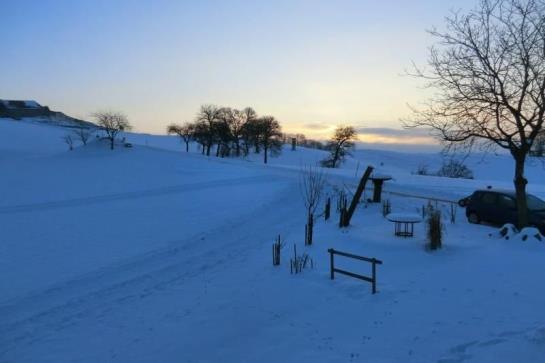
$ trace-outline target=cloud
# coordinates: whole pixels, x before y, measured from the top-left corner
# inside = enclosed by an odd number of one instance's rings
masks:
[[[369,144],[388,144],[433,145],[438,143],[431,135],[430,129],[413,128],[409,129],[402,129],[379,127],[359,127],[357,130],[361,142]]]
[[[357,133],[364,135],[371,135],[387,137],[395,137],[393,138],[402,137],[430,137],[430,129],[424,128],[397,129],[393,128],[385,128],[361,127],[357,129]]]
[[[321,131],[330,129],[332,127],[330,124],[322,123],[306,123],[308,124],[303,124],[302,127],[306,129],[318,131]]]

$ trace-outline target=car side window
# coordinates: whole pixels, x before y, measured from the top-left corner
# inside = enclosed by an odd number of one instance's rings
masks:
[[[509,209],[514,209],[516,206],[515,200],[511,197],[504,195],[500,195],[498,199],[499,199],[499,203],[501,207]]]
[[[497,195],[494,193],[483,193],[482,200],[481,198],[482,203],[487,204],[495,204],[497,201]]]
[[[482,198],[482,194],[484,193],[478,192],[474,192],[472,196],[471,197],[472,201],[480,201]]]

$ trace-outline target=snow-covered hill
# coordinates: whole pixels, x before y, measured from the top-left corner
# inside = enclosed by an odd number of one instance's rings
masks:
[[[0,164],[4,175],[0,180],[0,231],[0,362],[112,361],[129,362],[323,362],[388,362],[469,361],[482,362],[539,361],[545,354],[545,295],[540,288],[544,279],[545,244],[498,239],[495,226],[469,225],[459,209],[455,225],[445,221],[444,249],[433,253],[426,250],[424,224],[417,225],[415,238],[394,238],[392,224],[383,218],[381,205],[360,204],[349,229],[338,230],[336,212],[330,221],[317,220],[313,247],[303,246],[305,212],[299,191],[299,168],[321,161],[325,152],[301,148],[296,151],[287,150],[264,166],[258,154],[239,160],[201,156],[194,145],[187,154],[176,137],[135,134],[124,135],[135,147],[111,150],[99,139],[69,152],[62,140],[68,128],[35,123],[0,120]],[[418,212],[425,200],[400,196],[393,192],[455,200],[482,186],[511,187],[512,164],[507,156],[472,156],[467,163],[475,171],[476,180],[458,180],[412,174],[422,162],[434,170],[442,163],[439,155],[360,150],[338,170],[327,170],[329,186],[353,189],[367,164],[395,177],[385,186],[395,212]],[[384,260],[378,271],[378,295],[371,295],[368,283],[340,276],[330,281],[328,247]],[[289,261],[294,246],[313,257],[315,266],[299,275],[290,275]],[[545,197],[545,172],[539,162],[528,166],[529,190]],[[286,240],[280,268],[271,266],[271,244],[279,233]],[[369,266],[343,259],[338,266],[366,274]]]

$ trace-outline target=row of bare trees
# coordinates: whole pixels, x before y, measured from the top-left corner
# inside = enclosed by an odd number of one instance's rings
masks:
[[[73,150],[74,145],[77,140],[79,140],[83,146],[86,146],[92,135],[99,130],[103,132],[110,145],[110,150],[114,149],[115,142],[120,133],[130,130],[131,126],[127,118],[123,113],[115,111],[99,111],[92,114],[92,116],[96,121],[97,128],[87,127],[80,127],[62,137],[63,141],[68,145],[69,150]]]
[[[185,144],[185,148],[188,152],[190,144],[193,140],[200,145],[202,154],[210,156],[214,147],[216,157],[235,157],[246,156],[252,152],[259,153],[263,151],[264,163],[267,163],[269,154],[275,155],[280,153],[282,144],[282,135],[280,123],[272,116],[259,116],[253,108],[249,107],[240,110],[227,107],[220,107],[213,105],[203,105],[197,114],[194,122],[187,122],[183,124],[172,124],[167,127],[167,133],[180,136]]]

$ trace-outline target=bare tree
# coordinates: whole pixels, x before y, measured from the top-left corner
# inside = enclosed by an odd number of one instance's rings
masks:
[[[207,144],[208,146],[210,130],[207,124],[203,122],[197,122],[195,123],[194,124],[194,129],[193,136],[196,142],[201,145],[201,149],[202,155],[205,155]]]
[[[108,140],[110,140],[110,147],[113,151],[116,137],[119,133],[131,129],[131,126],[127,118],[124,114],[118,112],[110,111],[100,111],[93,114],[93,117],[97,120],[97,124],[103,129],[107,136]]]
[[[264,116],[259,119],[257,123],[259,135],[259,144],[263,147],[264,155],[264,163],[267,164],[268,160],[268,156],[269,152],[274,155],[275,154],[280,154],[282,145],[281,140],[282,133],[281,131],[281,127],[278,121],[272,116]]]
[[[338,167],[344,160],[345,156],[350,155],[351,150],[355,147],[354,141],[357,140],[357,134],[355,128],[351,126],[339,126],[335,131],[334,135],[331,139],[326,146],[326,149],[330,151],[330,156],[326,159],[322,161],[322,165],[327,167],[334,168]]]
[[[202,105],[197,115],[196,119],[200,126],[202,137],[204,144],[207,156],[210,156],[210,152],[211,148],[215,143],[217,138],[217,132],[216,132],[219,114],[220,110],[217,106],[213,105]]]
[[[74,141],[72,137],[72,135],[68,134],[62,137],[63,141],[68,145],[70,151],[74,150],[73,149]]]
[[[238,157],[241,155],[243,136],[248,117],[252,117],[252,111],[255,115],[255,111],[250,108],[247,108],[243,110],[240,110],[227,108],[228,112],[227,111],[228,120],[227,124],[229,127],[229,135],[231,139],[232,145],[235,151],[235,155]]]
[[[79,127],[81,128],[78,128],[73,132],[76,137],[81,141],[84,146],[86,146],[89,139],[92,135],[93,134],[93,130],[83,127]]]
[[[300,190],[305,208],[308,216],[313,215],[321,201],[326,182],[326,176],[321,168],[310,166],[301,166],[299,180]]]
[[[174,124],[170,124],[167,128],[167,134],[176,134],[182,139],[185,144],[186,152],[189,152],[189,145],[193,136],[195,129],[195,124],[188,123],[184,123],[183,125]]]
[[[238,111],[233,109],[229,107],[222,107],[218,110],[217,121],[215,124],[215,128],[218,144],[216,156],[220,156],[222,157],[229,156],[232,147],[235,143],[235,136],[233,133],[233,128],[237,120],[236,114]]]
[[[481,0],[477,8],[467,13],[457,12],[446,18],[446,31],[441,31],[434,29],[429,32],[437,39],[437,45],[431,48],[428,62],[429,70],[416,69],[413,75],[427,81],[427,86],[435,90],[434,95],[424,107],[414,110],[414,119],[405,122],[407,126],[421,126],[431,128],[434,136],[443,141],[448,151],[469,151],[477,146],[486,151],[495,148],[507,149],[515,161],[514,180],[518,209],[518,226],[522,227],[528,225],[528,215],[526,195],[525,161],[538,135],[543,128],[545,112],[545,2],[541,0]]]
[[[258,116],[255,110],[251,107],[247,107],[242,110],[243,122],[243,126],[241,132],[241,139],[242,137],[244,155],[248,155],[251,146],[254,146],[256,150],[256,154],[259,150],[259,134],[257,124]]]

